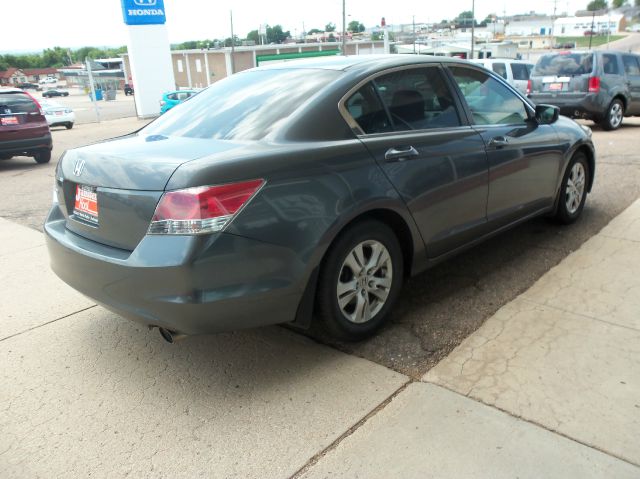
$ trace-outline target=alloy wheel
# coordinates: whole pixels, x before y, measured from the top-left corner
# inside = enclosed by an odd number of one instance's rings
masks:
[[[393,265],[388,249],[381,243],[374,240],[368,240],[360,243],[351,250],[344,260],[340,270],[336,291],[339,309],[348,321],[359,324],[370,321],[383,307],[389,295],[393,279]]]
[[[621,124],[623,117],[623,109],[622,105],[618,102],[614,102],[611,107],[609,113],[609,119],[611,127],[615,129]]]
[[[565,202],[568,213],[572,215],[577,212],[582,202],[585,190],[586,176],[585,170],[583,164],[579,162],[576,162],[571,169],[567,182],[565,193]]]

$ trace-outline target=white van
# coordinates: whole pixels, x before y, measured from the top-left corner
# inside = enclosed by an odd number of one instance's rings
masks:
[[[534,64],[529,61],[508,59],[491,58],[489,59],[474,59],[473,62],[479,64],[503,77],[508,83],[523,94],[526,94],[527,86]]]

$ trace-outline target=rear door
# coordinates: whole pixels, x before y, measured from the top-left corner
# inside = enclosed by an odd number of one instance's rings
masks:
[[[628,88],[631,101],[627,110],[629,114],[636,115],[640,115],[640,56],[629,54],[624,54],[622,57],[626,79],[626,84]]]
[[[460,115],[460,102],[452,93],[442,69],[439,65],[400,68],[379,74],[346,99],[343,107],[357,123],[362,131],[361,139],[408,206],[421,232],[430,257],[435,257],[461,246],[475,237],[486,222],[487,178],[487,161],[482,138]]]
[[[486,72],[470,66],[455,65],[448,68],[464,99],[474,128],[483,138],[488,157],[489,175],[489,189],[487,207],[487,219],[493,228],[510,223],[525,216],[553,206],[563,159],[558,137],[553,125],[539,125],[533,118],[532,109],[512,90]]]
[[[511,71],[512,76],[512,80],[511,85],[521,93],[526,94],[528,82],[531,70],[526,63],[510,63],[509,67]]]

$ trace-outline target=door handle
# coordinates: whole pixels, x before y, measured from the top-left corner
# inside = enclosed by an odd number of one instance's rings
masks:
[[[390,161],[403,161],[407,159],[416,158],[419,156],[419,152],[412,146],[407,147],[399,148],[391,148],[386,151],[385,156],[385,160]]]
[[[491,147],[497,147],[504,146],[508,145],[508,140],[506,137],[502,136],[497,136],[489,140],[488,146]]]

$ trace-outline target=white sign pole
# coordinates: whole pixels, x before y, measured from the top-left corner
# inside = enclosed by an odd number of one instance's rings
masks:
[[[98,123],[100,123],[100,117],[99,108],[97,102],[96,94],[95,89],[93,77],[90,61],[88,57],[85,60],[88,74],[88,78],[90,89],[91,99],[95,109],[96,117]]]

